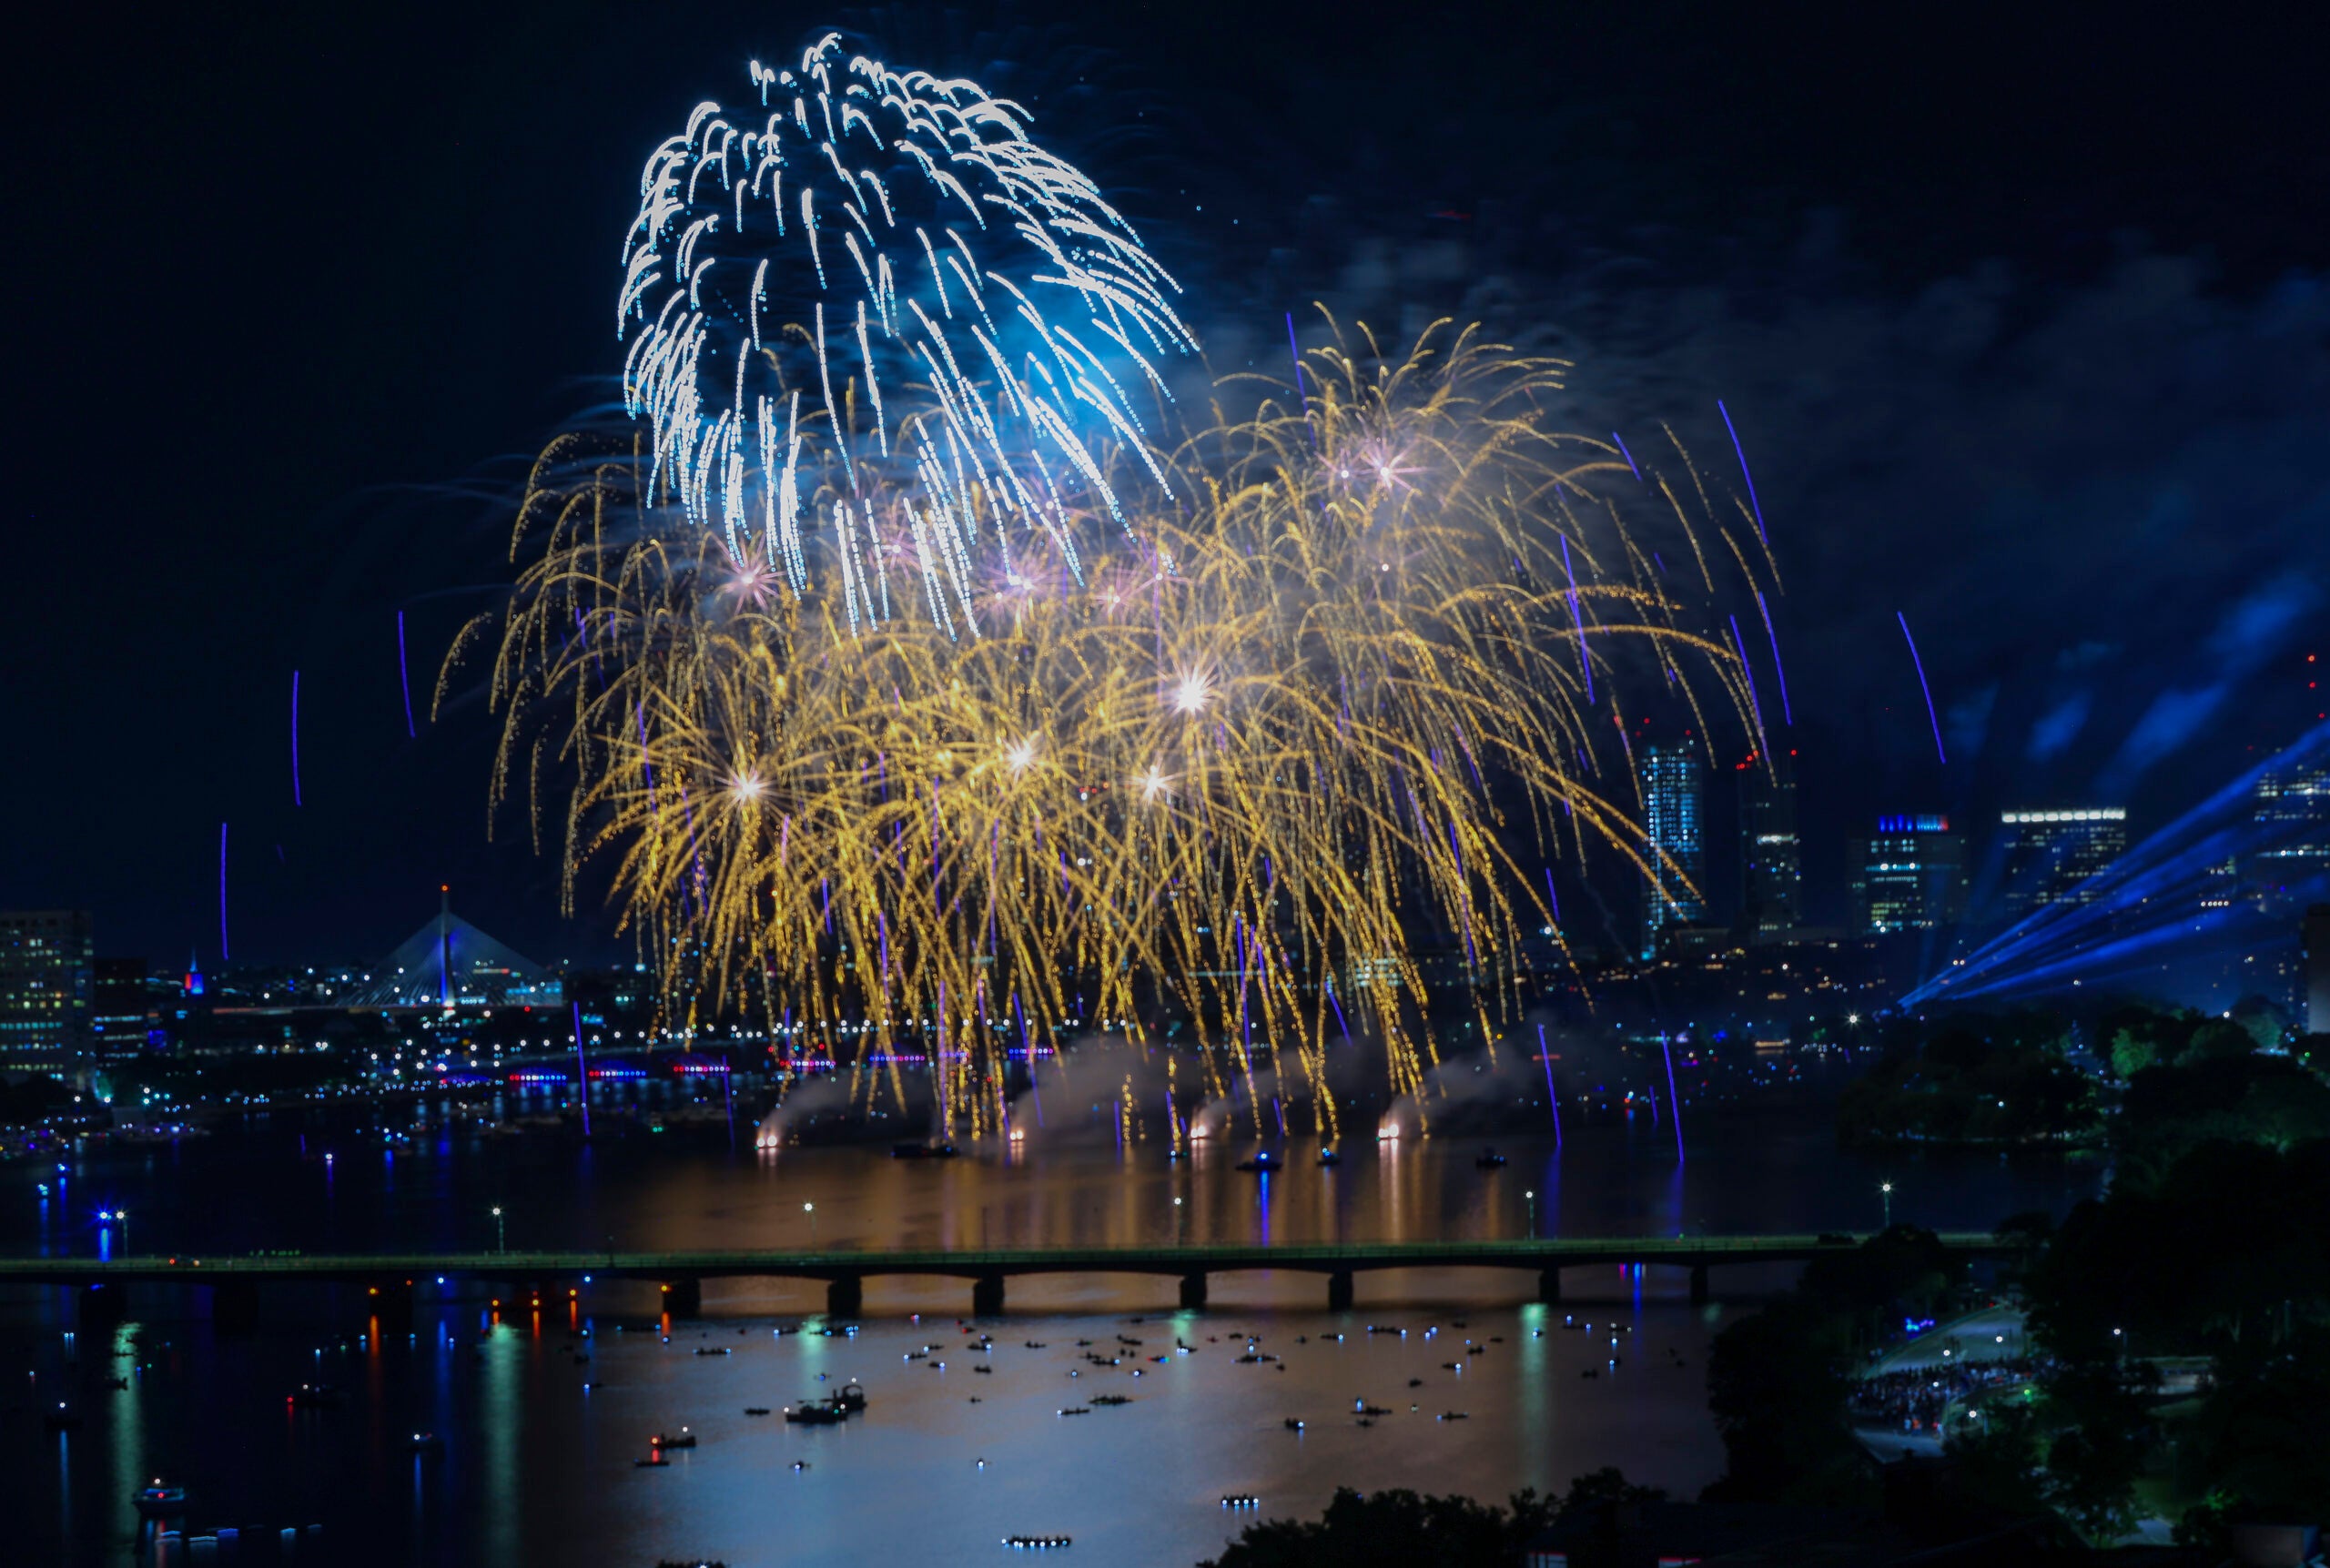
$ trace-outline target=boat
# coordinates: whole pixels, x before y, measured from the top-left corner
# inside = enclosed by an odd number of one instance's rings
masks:
[[[749,1417],[755,1417],[765,1416],[772,1413],[768,1407],[745,1407],[744,1413]]]
[[[167,1484],[157,1478],[135,1494],[134,1502],[139,1516],[150,1519],[168,1518],[182,1515],[186,1511],[187,1493],[185,1486]]]
[[[1089,1401],[1089,1405],[1113,1407],[1125,1405],[1133,1401],[1130,1396],[1109,1394],[1092,1397]]]
[[[445,1441],[436,1433],[424,1431],[412,1434],[410,1444],[411,1451],[417,1453],[432,1452],[442,1452]]]
[[[677,1436],[658,1433],[651,1438],[651,1446],[658,1450],[694,1449],[697,1443],[696,1436],[684,1425]]]
[[[61,1401],[55,1409],[44,1414],[44,1428],[52,1432],[65,1432],[78,1430],[83,1421],[80,1416]]]
[[[1259,1497],[1253,1494],[1225,1494],[1221,1500],[1221,1506],[1225,1509],[1241,1510],[1259,1508]]]
[[[1285,1428],[1290,1431],[1300,1431],[1305,1430],[1305,1424],[1303,1421],[1298,1418],[1285,1418],[1283,1424]]]
[[[1494,1169],[1504,1168],[1508,1163],[1507,1158],[1493,1148],[1484,1148],[1475,1160],[1476,1168],[1484,1169]]]
[[[341,1391],[330,1385],[319,1383],[310,1384],[304,1383],[288,1398],[287,1402],[295,1409],[314,1409],[335,1408],[344,1402],[345,1395]]]
[[[696,1349],[694,1353],[696,1357],[727,1356],[732,1353],[732,1347],[708,1347]]]
[[[1041,1550],[1067,1548],[1072,1544],[1072,1538],[1066,1535],[1013,1535],[1003,1538],[1003,1543],[1015,1550]]]
[[[836,1394],[830,1397],[829,1401],[847,1412],[864,1411],[867,1405],[867,1395],[862,1385],[854,1381],[845,1385]]]
[[[840,1424],[846,1420],[848,1411],[831,1401],[805,1401],[800,1404],[785,1407],[783,1419],[789,1424],[825,1426]]]
[[[1283,1163],[1269,1149],[1259,1151],[1252,1158],[1238,1162],[1235,1168],[1241,1171],[1266,1174],[1283,1170]]]
[[[1341,1157],[1332,1148],[1322,1148],[1317,1163],[1322,1167],[1332,1168],[1341,1165]]]

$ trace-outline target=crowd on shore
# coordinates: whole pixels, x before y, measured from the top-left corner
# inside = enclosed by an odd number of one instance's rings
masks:
[[[2045,1358],[2022,1357],[2006,1360],[1975,1361],[1872,1374],[1855,1384],[1849,1406],[1852,1421],[1857,1426],[1887,1428],[1907,1433],[1940,1434],[1940,1424],[1947,1409],[1987,1391],[2037,1381],[2049,1368]]]

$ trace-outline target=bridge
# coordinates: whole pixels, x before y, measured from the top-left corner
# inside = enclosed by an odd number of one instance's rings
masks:
[[[1131,1273],[1178,1278],[1182,1308],[1203,1309],[1211,1275],[1251,1270],[1302,1270],[1325,1277],[1329,1310],[1349,1309],[1357,1273],[1394,1269],[1498,1269],[1535,1271],[1540,1300],[1559,1301],[1564,1268],[1640,1264],[1687,1269],[1694,1302],[1709,1299],[1709,1270],[1723,1265],[1798,1262],[1859,1246],[1864,1236],[1825,1235],[1652,1236],[1292,1244],[1173,1243],[1047,1248],[648,1252],[510,1251],[359,1255],[268,1254],[115,1258],[0,1258],[0,1283],[78,1287],[85,1316],[118,1315],[125,1288],[135,1284],[208,1287],[221,1320],[244,1320],[254,1313],[260,1286],[305,1282],[364,1286],[383,1310],[410,1313],[412,1283],[419,1279],[515,1280],[542,1286],[605,1277],[661,1284],[666,1310],[684,1318],[699,1312],[704,1280],[737,1278],[803,1278],[827,1283],[827,1314],[846,1318],[861,1312],[865,1280],[885,1276],[949,1277],[971,1281],[973,1315],[999,1315],[1008,1278],[1048,1274]],[[1964,1257],[2020,1256],[2022,1245],[1976,1231],[1940,1235],[1943,1247]]]

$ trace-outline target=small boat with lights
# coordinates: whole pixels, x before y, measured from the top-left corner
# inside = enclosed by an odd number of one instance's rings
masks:
[[[157,1478],[135,1494],[134,1502],[139,1516],[149,1519],[171,1518],[183,1515],[187,1510],[187,1492],[184,1486],[167,1483]]]
[[[1283,1162],[1271,1151],[1263,1149],[1249,1159],[1238,1162],[1235,1168],[1241,1171],[1266,1174],[1281,1171],[1284,1168]]]

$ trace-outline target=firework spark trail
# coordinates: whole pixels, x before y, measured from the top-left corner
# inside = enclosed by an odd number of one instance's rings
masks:
[[[1662,1034],[1661,1042],[1669,1089],[1669,1119],[1673,1128],[1677,1152],[1678,1165],[1685,1160],[1685,1153],[1679,1110],[1679,1098],[1676,1086],[1670,1047],[1666,1037]]]
[[[1762,593],[1759,590],[1756,594],[1758,607],[1766,625],[1775,663],[1775,670],[1778,690],[1783,704],[1784,723],[1792,729],[1792,715],[1783,666],[1781,663],[1775,625]]]
[[[1768,752],[1752,674],[1752,668],[1748,657],[1736,616],[1728,616],[1734,648],[1740,660],[1740,665],[1748,689],[1757,743],[1759,750]]]
[[[1624,440],[1622,436],[1614,430],[1611,435],[1621,454],[1626,460],[1634,477],[1639,481],[1642,477],[1639,468]]]
[[[921,1053],[949,1118],[991,1131],[1008,1035],[956,1021],[934,1002],[1006,990],[1028,1060],[1098,1018],[1150,1047],[1164,1017],[1190,1032],[1209,1100],[1242,1077],[1245,1115],[1264,1116],[1251,1080],[1265,1041],[1284,1095],[1301,1084],[1327,1138],[1338,1115],[1323,1079],[1329,1030],[1382,1041],[1397,1093],[1417,1088],[1439,1051],[1408,929],[1419,911],[1497,975],[1532,926],[1525,863],[1599,844],[1644,871],[1639,831],[1596,788],[1608,736],[1588,723],[1599,680],[1565,650],[1596,599],[1595,640],[1650,646],[1676,681],[1687,653],[1744,729],[1754,704],[1723,622],[1655,581],[1614,510],[1606,542],[1546,500],[1571,461],[1564,437],[1514,410],[1556,370],[1464,333],[1425,338],[1405,359],[1338,343],[1306,356],[1309,417],[1273,406],[1199,428],[1170,450],[1113,458],[1130,474],[1163,470],[1180,502],[1131,512],[1139,550],[1091,552],[1092,572],[968,577],[985,635],[962,639],[917,616],[848,625],[843,596],[741,591],[762,570],[644,480],[652,459],[545,467],[520,519],[524,566],[491,680],[504,730],[495,774],[499,798],[547,787],[532,758],[573,758],[563,885],[571,900],[582,864],[603,857],[622,919],[647,947],[702,956],[663,975],[672,1014],[760,996],[798,1005],[804,1049],[856,1046],[856,1080]],[[1346,1010],[1338,989],[1302,1001],[1293,973],[1371,974]],[[859,511],[878,519],[907,482],[874,470]],[[811,492],[846,482],[836,454],[801,475]],[[1479,999],[1480,1025],[1520,1000],[1504,980]],[[1094,502],[1075,525],[1103,543],[1114,521]],[[566,634],[580,606],[593,628],[587,650]]]
[[[625,411],[652,428],[649,500],[670,500],[737,560],[764,552],[795,593],[810,589],[804,479],[837,465],[851,498],[882,497],[889,514],[879,524],[911,533],[928,616],[945,626],[972,612],[976,551],[990,527],[1005,558],[1038,554],[1080,579],[1070,521],[1089,502],[1122,522],[1125,489],[1105,472],[1112,448],[1139,452],[1148,482],[1160,483],[1129,386],[1171,400],[1154,360],[1195,349],[1170,299],[1179,288],[1088,177],[1028,137],[1028,112],[964,80],[945,81],[845,52],[831,33],[804,50],[796,68],[750,66],[760,117],[706,102],[644,164],[637,215],[623,242],[616,336],[630,339],[623,376]],[[887,563],[876,551],[871,583],[854,533],[876,515],[836,503],[822,554],[856,629],[890,617]]]
[[[418,738],[412,713],[407,653],[404,613],[400,609],[396,617],[400,690],[402,694],[404,715],[410,739]]]
[[[582,1135],[587,1140],[591,1136],[590,1109],[589,1100],[590,1081],[578,1001],[571,1004],[578,1071]]]
[[[302,805],[299,776],[299,672],[296,669],[292,672],[290,706],[290,764],[296,809]]]
[[[1946,766],[1947,760],[1933,701],[1919,653],[1903,612],[1897,612],[1897,617],[1910,652],[1924,699],[1937,748],[1938,759]]]
[[[1742,470],[1760,541],[1768,548],[1768,540],[1756,491],[1741,443],[1727,410],[1718,399],[1718,408],[1735,448],[1735,451]]]
[[[1544,1026],[1540,1023],[1537,1027],[1541,1059],[1548,1089],[1549,1105],[1556,1140],[1556,1156],[1560,1154],[1563,1141],[1556,1088]]]

